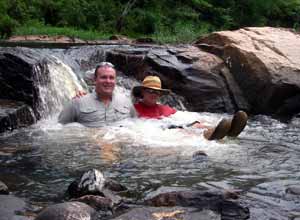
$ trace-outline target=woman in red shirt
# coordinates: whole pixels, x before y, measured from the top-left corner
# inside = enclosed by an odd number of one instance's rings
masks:
[[[158,100],[162,95],[166,95],[170,93],[170,90],[166,89],[162,89],[161,82],[160,78],[156,76],[147,76],[143,81],[141,86],[137,86],[133,88],[132,93],[134,97],[140,100],[134,104],[135,109],[137,113],[138,117],[145,118],[149,118],[160,119],[163,117],[167,117],[177,112],[176,110],[167,105],[158,104]],[[248,117],[246,113],[242,111],[238,111],[231,120],[227,119],[222,119],[215,128],[208,127],[197,121],[185,126],[192,126],[198,128],[207,128],[204,132],[204,137],[210,140],[222,139],[223,137],[228,136],[236,137],[240,134],[246,125]],[[183,128],[183,126],[170,126],[173,128]]]
[[[170,90],[164,89],[161,88],[161,82],[158,76],[147,76],[144,80],[142,86],[138,86],[133,88],[133,95],[138,98],[140,98],[139,102],[135,103],[134,106],[136,110],[139,117],[148,118],[152,118],[159,119],[163,117],[167,117],[177,112],[176,111],[175,109],[170,107],[167,105],[162,105],[157,103],[160,97],[163,95],[169,94]]]

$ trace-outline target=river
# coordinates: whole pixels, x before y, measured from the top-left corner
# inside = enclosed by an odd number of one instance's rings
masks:
[[[299,186],[300,171],[299,120],[295,118],[290,124],[284,124],[265,116],[252,117],[243,133],[236,139],[225,139],[221,141],[208,141],[203,138],[200,131],[190,130],[185,132],[175,129],[165,129],[164,125],[170,123],[179,123],[179,121],[198,119],[213,123],[221,117],[230,117],[226,115],[222,115],[207,113],[197,113],[179,112],[177,117],[164,121],[145,121],[140,119],[128,120],[104,128],[94,129],[86,128],[75,123],[65,126],[58,124],[55,116],[41,121],[29,128],[17,130],[11,133],[2,134],[0,138],[0,179],[8,185],[13,194],[27,199],[32,203],[44,205],[63,201],[66,189],[70,183],[88,169],[95,168],[103,171],[105,175],[119,181],[130,189],[132,197],[143,197],[145,193],[156,189],[161,186],[178,186],[214,189],[232,189],[241,191],[241,199],[250,209],[251,219],[287,219],[291,212],[299,212],[299,195],[294,195],[288,191],[289,187]],[[194,152],[201,150],[206,151],[207,157],[193,157]]]
[[[268,220],[273,219],[283,220],[296,219],[300,214],[300,195],[291,189],[300,187],[300,118],[294,118],[288,123],[283,123],[269,117],[260,115],[251,116],[245,129],[237,139],[226,139],[219,141],[208,141],[203,138],[201,130],[193,129],[184,130],[176,129],[165,129],[170,124],[183,124],[196,120],[205,121],[209,124],[215,124],[223,117],[231,117],[226,114],[201,113],[180,111],[170,118],[159,120],[128,119],[105,127],[96,129],[86,128],[76,123],[63,126],[57,122],[57,116],[66,98],[67,93],[70,99],[72,88],[68,90],[63,88],[53,96],[53,89],[41,88],[45,93],[46,107],[42,110],[47,113],[33,126],[4,133],[0,135],[0,180],[7,184],[10,190],[14,195],[24,198],[30,203],[42,206],[64,201],[67,188],[71,182],[85,171],[91,168],[99,169],[108,177],[115,179],[129,188],[128,197],[140,198],[161,186],[175,186],[190,187],[202,189],[228,189],[241,191],[240,200],[250,208],[250,219]],[[61,67],[49,68],[55,76],[55,71],[73,72],[66,66],[58,61],[54,64]],[[198,150],[204,151],[208,156],[193,156]],[[53,86],[54,90],[63,85],[54,80]],[[70,76],[62,81],[74,80],[74,76]],[[50,97],[55,97],[54,101],[49,101]]]

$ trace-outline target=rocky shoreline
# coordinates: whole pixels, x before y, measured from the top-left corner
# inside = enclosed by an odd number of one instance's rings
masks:
[[[124,220],[149,220],[168,219],[197,220],[201,219],[220,220],[240,220],[249,219],[251,214],[248,207],[240,200],[241,192],[225,190],[211,190],[176,187],[161,187],[152,192],[147,192],[144,198],[137,198],[130,196],[130,189],[114,180],[105,177],[99,170],[92,169],[85,172],[70,184],[61,203],[54,204],[44,207],[34,205],[33,201],[29,202],[23,199],[11,195],[8,188],[4,183],[0,181],[0,197],[1,201],[0,206],[1,219],[14,219],[14,218],[26,220],[63,220],[68,219],[73,220],[82,220],[86,219],[97,220],[103,219]],[[300,196],[300,188],[298,184],[285,189],[286,193],[291,195]]]
[[[37,209],[28,204],[21,199],[10,195],[0,195],[1,199],[6,205],[0,205],[0,210],[3,219],[20,218],[27,220],[33,219],[40,220],[91,219],[95,220],[100,219],[113,219],[117,220],[121,219],[142,220],[154,220],[167,218],[174,219],[186,219],[195,220],[202,216],[202,219],[216,219],[239,220],[248,219],[250,215],[249,209],[239,202],[237,193],[230,191],[214,191],[191,189],[176,187],[162,187],[152,192],[147,194],[145,198],[141,200],[134,198],[128,198],[120,196],[129,190],[125,187],[117,182],[105,177],[99,170],[91,169],[81,175],[81,177],[71,183],[67,191],[66,202],[54,204],[47,207]],[[4,183],[0,183],[0,188],[5,189],[1,194],[8,194],[8,190]]]

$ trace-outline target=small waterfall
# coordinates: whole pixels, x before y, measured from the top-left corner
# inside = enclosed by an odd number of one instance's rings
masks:
[[[41,118],[46,118],[55,114],[59,112],[67,102],[71,100],[75,95],[77,91],[84,90],[84,87],[87,87],[84,81],[80,80],[69,66],[64,63],[59,59],[57,57],[51,56],[51,59],[46,60],[46,68],[48,72],[48,76],[47,83],[38,83],[39,96],[40,102],[40,110]],[[43,73],[38,77],[45,78]],[[36,71],[41,73],[41,69],[37,69]]]

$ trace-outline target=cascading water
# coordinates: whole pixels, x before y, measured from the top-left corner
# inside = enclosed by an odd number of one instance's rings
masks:
[[[87,72],[92,73],[94,66],[83,56],[81,61],[73,57],[81,49],[77,48],[70,51],[58,50],[48,51],[50,59],[47,63],[50,80],[48,87],[40,87],[41,98],[44,108],[42,112],[44,118],[35,125],[29,128],[17,130],[12,133],[6,133],[0,136],[0,180],[8,184],[15,195],[26,198],[33,203],[38,203],[42,206],[62,201],[66,190],[70,183],[87,169],[94,168],[104,171],[105,175],[115,179],[132,189],[132,195],[142,195],[161,186],[178,186],[214,189],[235,189],[243,192],[240,198],[250,209],[251,219],[267,220],[272,219],[288,220],[300,213],[299,206],[300,195],[292,192],[293,187],[299,187],[300,174],[299,169],[300,165],[299,154],[300,133],[299,120],[295,118],[290,124],[284,124],[265,116],[259,116],[251,117],[245,131],[236,139],[225,139],[221,141],[208,141],[203,138],[201,130],[189,129],[184,131],[176,129],[166,129],[167,125],[189,123],[195,120],[206,121],[207,124],[214,124],[223,117],[231,117],[226,114],[220,114],[187,112],[182,109],[172,117],[159,120],[126,119],[106,127],[95,129],[86,128],[81,125],[74,123],[63,126],[57,123],[57,115],[64,104],[74,96],[76,90],[87,89],[82,80]],[[130,77],[119,75],[117,91],[130,95],[130,88],[138,82]],[[99,49],[99,54],[95,53],[94,60],[99,62],[104,60],[104,51]],[[205,151],[208,157],[193,157],[193,153],[200,150]],[[178,97],[172,98],[168,102],[177,101]],[[175,103],[180,107],[184,101]]]
[[[63,106],[75,96],[77,91],[84,91],[82,84],[77,77],[73,70],[56,57],[52,56],[52,59],[48,59],[47,66],[49,73],[49,82],[45,85],[38,85],[40,102],[42,107],[40,111],[42,118],[46,118],[62,110]]]

